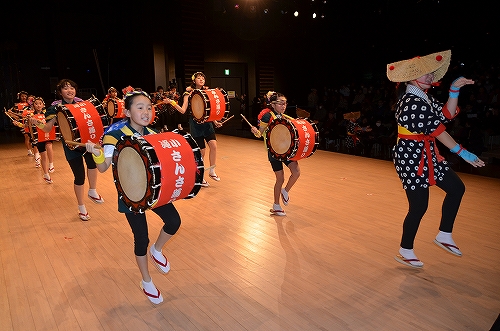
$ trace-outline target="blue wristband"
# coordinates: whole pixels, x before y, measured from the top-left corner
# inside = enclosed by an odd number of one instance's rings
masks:
[[[449,92],[449,98],[458,98],[459,94],[459,92]]]
[[[461,149],[461,146],[458,144],[451,149],[450,150],[451,152],[456,153]]]

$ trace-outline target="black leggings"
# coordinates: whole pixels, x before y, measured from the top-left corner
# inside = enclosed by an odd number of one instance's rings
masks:
[[[435,184],[446,193],[442,206],[442,215],[439,230],[445,232],[452,232],[454,222],[460,206],[461,200],[465,191],[465,185],[456,173],[451,169],[444,176],[443,180]],[[420,222],[426,211],[428,206],[429,196],[429,188],[419,188],[415,190],[406,189],[406,193],[409,205],[409,209],[403,224],[403,232],[401,242],[401,247],[407,249],[413,249],[413,245]]]
[[[78,157],[68,160],[69,164],[74,176],[74,185],[84,185],[85,181],[85,170],[83,160],[84,159],[88,169],[96,169],[96,164],[92,157],[92,153],[84,153],[82,157]]]
[[[143,256],[147,254],[147,249],[149,244],[148,227],[145,213],[125,213],[127,219],[134,235],[134,252],[136,256]],[[174,205],[171,203],[167,204],[153,209],[151,210],[158,215],[164,223],[163,230],[166,233],[170,235],[174,235],[180,227],[181,221],[180,216]]]

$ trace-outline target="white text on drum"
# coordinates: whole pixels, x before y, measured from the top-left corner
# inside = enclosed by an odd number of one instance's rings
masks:
[[[309,149],[310,141],[310,137],[311,137],[307,127],[305,124],[306,124],[306,122],[302,120],[297,120],[296,123],[300,125],[301,125],[302,130],[305,132],[304,137],[306,138],[305,142],[304,147],[301,153],[301,157],[305,157],[305,156]]]
[[[212,93],[213,96],[215,100],[216,104],[216,110],[215,114],[218,115],[220,114],[221,108],[221,104],[219,97],[214,89],[209,92]]]
[[[175,150],[174,148],[182,146],[178,140],[174,139],[168,139],[158,141],[162,147],[162,148],[167,149],[173,149],[171,155],[172,159],[175,163],[174,175],[178,177],[175,180],[175,185],[176,189],[172,193],[171,197],[171,201],[173,201],[181,195],[185,177],[181,176],[185,173],[185,167],[181,164],[182,156],[180,152]]]
[[[95,139],[96,137],[96,128],[95,128],[93,119],[91,114],[87,112],[87,108],[85,107],[85,103],[78,103],[73,106],[76,108],[80,108],[80,111],[83,115],[83,117],[86,121],[87,126],[89,134],[89,138],[91,139]]]

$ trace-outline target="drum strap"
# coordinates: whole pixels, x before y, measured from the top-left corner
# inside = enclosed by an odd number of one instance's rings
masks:
[[[132,136],[134,133],[129,127],[125,125],[120,129],[124,134],[128,136]],[[145,127],[148,133],[146,134],[152,134],[156,133],[156,132],[148,127]]]
[[[106,131],[102,140],[103,145],[116,145],[117,141],[119,140],[115,136],[108,134],[109,132],[119,130],[123,133],[123,136],[130,136],[134,135],[134,132],[126,125],[127,121],[128,120],[122,120],[122,121],[115,123],[116,126],[112,128],[110,125],[111,130]],[[156,133],[156,132],[148,127],[146,127],[147,134],[152,134]]]

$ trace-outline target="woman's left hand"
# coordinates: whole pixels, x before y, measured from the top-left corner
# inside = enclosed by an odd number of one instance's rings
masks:
[[[466,77],[459,77],[459,78],[452,82],[451,87],[460,88],[466,85],[474,84],[474,80],[465,78]]]

